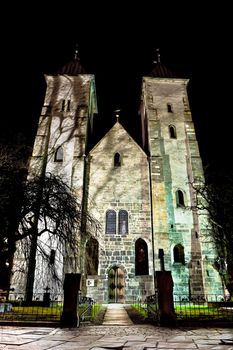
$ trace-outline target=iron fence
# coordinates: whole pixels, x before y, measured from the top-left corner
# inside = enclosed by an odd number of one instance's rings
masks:
[[[80,322],[89,321],[91,320],[93,316],[93,312],[95,309],[95,303],[93,299],[92,298],[80,295],[79,296],[78,310],[79,318]]]
[[[177,321],[181,320],[196,321],[200,322],[205,321],[214,323],[215,322],[233,322],[233,302],[226,300],[218,295],[208,295],[197,297],[190,297],[183,295],[174,295],[174,305]]]
[[[8,299],[5,293],[0,296],[0,322],[40,322],[50,322],[59,323],[60,321],[63,309],[63,295],[53,295],[49,293],[38,293],[34,294],[31,302],[27,303],[25,299],[25,295],[21,293],[14,293],[10,292]],[[78,300],[78,308],[77,313],[79,316],[79,322],[90,321],[95,315],[98,310],[97,306],[92,298],[83,296],[79,293]]]
[[[229,325],[233,323],[233,301],[229,301],[218,295],[211,295],[199,296],[191,297],[187,295],[179,295],[175,294],[173,297],[174,303],[174,309],[177,323],[198,323],[202,322],[210,324],[225,323]],[[146,297],[147,311],[148,319],[153,321],[159,325],[160,313],[158,297],[158,293],[150,296]]]
[[[50,296],[45,293],[41,294],[37,294],[33,296],[33,300],[29,303],[26,303],[25,299],[24,294],[14,293],[11,292],[8,298],[2,298],[0,301],[0,321],[13,321],[20,322],[18,321],[30,322],[34,321],[35,322],[41,321],[46,322],[59,322],[62,313],[63,307],[63,300],[62,296],[58,296],[52,300]]]

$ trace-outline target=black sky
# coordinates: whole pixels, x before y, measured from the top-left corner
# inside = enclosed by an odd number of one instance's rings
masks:
[[[2,68],[2,74],[4,86],[1,134],[9,136],[21,132],[30,143],[34,137],[45,90],[43,74],[53,72],[73,58],[76,42],[79,46],[79,52],[82,63],[88,72],[95,74],[99,113],[97,118],[98,132],[103,133],[114,124],[114,109],[121,108],[121,121],[131,135],[138,139],[140,125],[137,109],[142,76],[147,74],[152,68],[156,47],[160,48],[161,62],[190,80],[188,90],[190,103],[204,165],[210,164],[224,168],[231,158],[232,121],[231,100],[231,88],[227,87],[231,75],[230,52],[231,31],[228,27],[228,8],[210,7],[206,10],[196,3],[177,4],[166,2],[162,3],[155,1],[132,6],[129,10],[125,9],[126,4],[111,2],[109,6],[89,3],[81,6],[82,2],[67,2],[48,8],[48,4],[22,8],[11,10],[5,13],[8,19],[2,42],[2,57],[4,61]]]

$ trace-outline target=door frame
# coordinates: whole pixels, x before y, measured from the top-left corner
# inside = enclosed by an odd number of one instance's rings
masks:
[[[126,274],[125,270],[122,266],[116,265],[112,265],[108,270],[108,300],[109,302],[118,303],[124,303],[125,297],[125,286]],[[124,280],[123,287],[123,296],[122,300],[118,299],[118,295],[117,290],[118,292],[119,288],[117,288],[118,282],[118,275],[116,272],[120,270],[122,274],[123,272],[123,282]],[[110,273],[113,269],[115,274],[114,277],[114,282],[115,288],[113,289],[114,291],[114,302],[110,297],[110,276],[109,278]]]

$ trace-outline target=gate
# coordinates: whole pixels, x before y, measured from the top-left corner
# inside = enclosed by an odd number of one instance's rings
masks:
[[[111,303],[122,303],[124,302],[125,294],[125,284],[124,273],[122,269],[118,267],[113,267],[109,270],[108,279],[109,301]]]

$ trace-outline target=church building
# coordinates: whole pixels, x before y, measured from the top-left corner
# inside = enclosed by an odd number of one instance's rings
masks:
[[[187,88],[188,80],[178,77],[158,60],[153,69],[148,75],[142,77],[140,110],[141,124],[141,145],[137,143],[123,126],[118,114],[112,128],[91,148],[92,138],[95,134],[94,119],[98,112],[95,79],[94,74],[86,74],[77,55],[57,72],[45,76],[47,86],[31,159],[29,173],[37,173],[43,166],[47,172],[60,175],[67,184],[74,189],[86,209],[100,224],[100,229],[96,236],[87,231],[78,249],[79,265],[76,271],[66,270],[65,261],[61,271],[61,280],[66,272],[79,272],[82,276],[81,289],[83,294],[99,302],[131,302],[139,298],[143,300],[148,296],[154,294],[156,289],[156,271],[171,271],[174,295],[183,295],[188,298],[203,296],[209,294],[222,295],[223,291],[220,276],[213,266],[216,254],[211,243],[203,238],[206,234],[205,220],[194,208],[195,194],[190,183],[199,177],[203,177],[203,168],[188,99]],[[53,282],[50,275],[34,282],[34,293],[48,286],[53,291]],[[56,251],[50,246],[52,252],[56,261]],[[39,269],[39,252],[36,267]],[[16,280],[12,282],[17,290]]]

